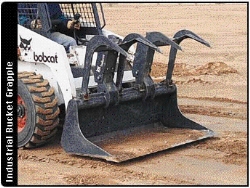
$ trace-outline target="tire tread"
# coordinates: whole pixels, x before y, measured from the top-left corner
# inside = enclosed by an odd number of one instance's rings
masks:
[[[57,132],[57,128],[59,124],[59,115],[60,111],[57,104],[58,100],[54,92],[55,91],[49,84],[48,80],[44,79],[43,76],[34,72],[22,72],[18,73],[18,77],[27,87],[30,93],[35,105],[35,113],[36,119],[34,132],[29,142],[24,145],[24,148],[33,148],[44,144],[51,140],[56,133]]]

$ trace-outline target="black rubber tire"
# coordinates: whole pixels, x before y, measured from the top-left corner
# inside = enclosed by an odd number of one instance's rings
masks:
[[[57,103],[58,101],[55,95],[54,90],[46,79],[43,79],[42,75],[37,75],[33,72],[22,72],[18,74],[18,94],[24,102],[25,106],[24,110],[27,117],[25,123],[24,127],[18,134],[18,147],[31,148],[43,145],[52,139],[56,133],[59,122],[59,115],[60,111]]]

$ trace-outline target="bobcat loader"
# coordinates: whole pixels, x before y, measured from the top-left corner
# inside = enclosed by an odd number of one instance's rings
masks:
[[[105,21],[101,4],[89,3],[66,3],[59,3],[64,17],[80,22],[81,29],[72,31],[71,36],[75,38],[78,45],[71,48],[70,53],[66,53],[64,47],[50,39],[50,35],[52,26],[48,9],[48,3],[23,3],[18,6],[18,17],[19,21],[24,15],[34,22],[29,22],[35,24],[40,20],[42,27],[33,26],[19,22],[18,27],[18,94],[17,98],[18,104],[18,147],[27,148],[33,148],[43,145],[53,139],[59,125],[59,118],[65,119],[62,128],[61,144],[66,153],[104,159],[108,161],[121,162],[171,148],[214,136],[213,131],[184,117],[177,106],[177,89],[172,80],[172,75],[177,51],[182,49],[179,45],[181,41],[187,38],[193,39],[209,47],[208,43],[192,32],[187,30],[181,30],[171,39],[159,32],[148,32],[145,37],[135,33],[122,37],[104,29]],[[154,82],[150,75],[154,54],[161,53],[160,46],[170,46],[168,68],[166,72],[166,79],[159,83]]]

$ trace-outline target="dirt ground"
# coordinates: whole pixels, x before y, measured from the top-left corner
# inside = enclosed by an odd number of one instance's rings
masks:
[[[193,31],[211,44],[211,49],[190,39],[184,40],[181,44],[183,51],[178,52],[173,79],[178,89],[178,101],[181,111],[189,118],[216,132],[216,137],[205,141],[140,158],[119,164],[112,163],[101,160],[75,156],[65,153],[60,145],[60,132],[51,144],[32,150],[18,150],[18,185],[25,185],[244,185],[248,185],[247,146],[247,53],[247,4],[241,3],[226,4],[222,3],[174,3],[168,4],[164,3],[140,4],[118,3],[106,3],[103,5],[107,24],[106,28],[123,36],[134,32],[144,35],[148,31],[159,31],[172,38],[178,30],[185,29]],[[158,81],[164,79],[168,60],[169,47],[163,47],[163,55],[157,55],[154,60],[152,75]]]

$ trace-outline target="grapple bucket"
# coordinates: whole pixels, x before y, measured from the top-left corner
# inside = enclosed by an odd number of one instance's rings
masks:
[[[181,49],[178,45],[160,33],[148,33],[146,38],[136,34],[129,34],[120,45],[114,43],[100,36],[97,36],[91,39],[87,47],[87,52],[85,60],[85,71],[83,74],[83,81],[81,95],[77,98],[70,100],[68,104],[61,142],[62,146],[67,153],[104,159],[108,161],[121,162],[178,146],[213,136],[213,131],[209,130],[205,127],[188,119],[181,114],[177,104],[177,90],[174,84],[169,85],[164,82],[158,83],[154,83],[149,74],[152,63],[152,55],[155,50],[160,51],[157,47],[158,44],[170,45],[174,48]],[[123,85],[122,80],[125,65],[129,56],[126,52],[134,42],[138,42],[132,69],[135,81],[129,84]],[[100,67],[96,66],[96,70],[99,74],[95,74],[97,85],[96,91],[88,91],[88,80],[92,59],[93,52],[99,52],[103,57],[102,62]],[[114,82],[114,71],[117,70],[116,82]],[[117,66],[118,52],[119,54],[119,62]],[[157,39],[155,42],[151,37]],[[146,54],[139,54],[142,52]]]

